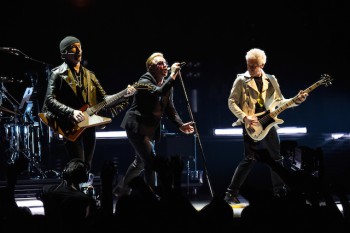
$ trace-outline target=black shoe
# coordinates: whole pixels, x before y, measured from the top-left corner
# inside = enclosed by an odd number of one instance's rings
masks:
[[[227,191],[224,199],[228,204],[239,204],[240,202],[237,196],[234,195],[228,192]]]
[[[276,198],[281,199],[286,198],[288,193],[287,194],[287,190],[283,188],[284,189],[281,189],[277,191],[275,191],[274,196]]]

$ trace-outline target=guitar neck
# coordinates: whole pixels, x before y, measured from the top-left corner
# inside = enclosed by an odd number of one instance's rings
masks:
[[[98,112],[102,109],[108,105],[113,103],[127,94],[127,89],[125,89],[111,96],[107,99],[93,106],[88,109],[92,114],[94,114]]]
[[[297,99],[298,99],[298,95],[297,95],[291,99],[284,104],[279,107],[274,111],[270,113],[271,118],[272,117],[276,117],[278,115],[293,104],[294,104]],[[305,93],[309,93],[310,92],[322,84],[322,80],[319,81],[313,84],[309,87],[304,90]]]

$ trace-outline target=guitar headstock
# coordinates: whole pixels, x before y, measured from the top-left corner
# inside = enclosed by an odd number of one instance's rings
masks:
[[[149,84],[135,82],[132,86],[136,89],[138,90],[142,89],[140,90],[151,90],[154,88]]]
[[[333,78],[328,74],[325,74],[321,75],[321,81],[320,79],[321,84],[326,85],[324,86],[328,86],[332,84],[332,82]]]

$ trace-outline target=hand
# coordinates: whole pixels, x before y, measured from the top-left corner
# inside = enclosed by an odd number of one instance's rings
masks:
[[[84,121],[85,119],[83,112],[79,110],[74,110],[73,113],[73,119],[77,122],[79,123],[80,122]]]
[[[296,104],[300,104],[305,101],[308,95],[308,93],[307,93],[302,90],[300,91],[299,92],[297,98],[295,101]]]
[[[257,125],[259,122],[256,116],[247,116],[243,118],[245,125],[249,126],[248,127]]]
[[[170,76],[175,80],[177,76],[178,72],[179,71],[181,67],[180,68],[180,63],[176,62],[178,63],[174,63],[171,67],[171,74]]]
[[[125,97],[128,97],[132,95],[136,92],[136,90],[133,86],[129,85],[127,87],[127,94],[123,96]]]
[[[192,125],[195,123],[191,121],[191,122],[184,123],[184,124],[178,129],[182,132],[186,134],[192,134],[194,131],[194,127]]]

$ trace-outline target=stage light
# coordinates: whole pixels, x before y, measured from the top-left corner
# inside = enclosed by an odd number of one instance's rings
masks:
[[[102,132],[96,132],[96,138],[103,139],[116,139],[127,138],[126,131],[108,131],[104,132],[100,131]]]
[[[242,135],[242,129],[240,128],[228,128],[224,129],[214,129],[214,135],[217,136],[238,136]]]
[[[280,134],[290,135],[299,134],[306,134],[307,132],[307,128],[305,127],[282,127],[284,128],[280,128],[276,131]]]
[[[349,139],[350,137],[350,133],[332,133],[331,136],[331,138],[335,140],[340,139]]]
[[[305,127],[282,127],[277,130],[280,135],[287,135],[306,134],[307,132],[307,128]],[[224,129],[214,129],[214,135],[217,136],[241,136],[242,134],[242,128],[226,128]]]
[[[96,131],[96,138],[99,139],[120,139],[127,138],[126,131],[105,131],[107,132],[102,131],[98,131],[97,133]],[[62,140],[63,138],[63,136],[61,135],[59,135],[59,139]]]

